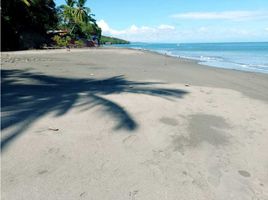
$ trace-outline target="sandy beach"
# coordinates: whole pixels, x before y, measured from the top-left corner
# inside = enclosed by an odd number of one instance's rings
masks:
[[[2,86],[1,99],[2,133],[1,174],[2,200],[39,199],[37,200],[74,200],[78,199],[101,200],[232,200],[268,200],[268,122],[268,74],[246,72],[202,66],[191,60],[181,59],[139,50],[104,48],[94,49],[51,50],[35,51],[7,52],[1,54],[1,80]]]

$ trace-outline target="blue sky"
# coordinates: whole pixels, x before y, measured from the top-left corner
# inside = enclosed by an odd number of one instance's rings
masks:
[[[222,0],[218,1],[212,0],[125,0],[88,0],[86,5],[90,7],[103,31],[104,35],[109,35],[133,41],[150,42],[230,42],[253,41],[268,41],[268,0]],[[65,0],[55,0],[57,5],[63,4]]]

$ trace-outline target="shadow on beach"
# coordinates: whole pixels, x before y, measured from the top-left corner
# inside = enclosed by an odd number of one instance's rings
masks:
[[[41,117],[54,112],[56,117],[64,115],[73,107],[80,106],[86,111],[96,106],[101,106],[105,114],[112,116],[118,122],[114,130],[124,129],[131,131],[137,129],[138,125],[128,112],[120,105],[110,100],[105,98],[105,95],[125,93],[144,94],[166,98],[180,98],[187,93],[185,90],[157,88],[151,86],[162,83],[150,82],[135,82],[126,80],[123,76],[117,76],[105,79],[78,79],[57,77],[28,72],[24,70],[1,70],[1,80],[2,84],[1,88],[2,114],[1,130],[9,129],[13,131],[7,136],[2,138],[1,143],[1,150],[5,149],[16,137],[26,131],[29,126]],[[87,100],[78,106],[82,98]]]

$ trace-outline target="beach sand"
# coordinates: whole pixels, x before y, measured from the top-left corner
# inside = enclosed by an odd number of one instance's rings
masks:
[[[263,74],[215,68],[199,65],[194,61],[166,56],[138,50],[102,48],[98,49],[57,50],[10,52],[1,54],[2,72],[2,153],[1,180],[3,200],[32,199],[45,200],[49,199],[136,200],[237,200],[268,199],[268,122],[268,74]]]

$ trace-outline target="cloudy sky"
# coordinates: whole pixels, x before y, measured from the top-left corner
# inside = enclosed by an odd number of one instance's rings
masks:
[[[262,41],[268,41],[268,0],[222,0],[218,1],[212,0],[88,0],[87,5],[96,16],[99,25],[102,29],[104,35],[114,36],[132,41],[149,42],[217,42]],[[64,0],[56,0],[57,5],[64,3]]]

